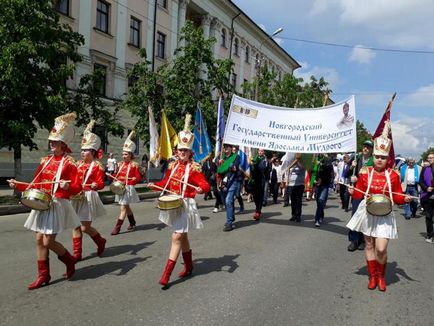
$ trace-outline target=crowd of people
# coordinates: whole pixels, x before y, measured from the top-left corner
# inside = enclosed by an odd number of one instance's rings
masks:
[[[391,141],[388,137],[389,125],[387,121],[382,135],[372,140],[364,141],[362,153],[331,156],[319,153],[309,165],[304,161],[301,154],[279,156],[275,153],[268,154],[264,149],[258,149],[245,165],[246,155],[235,145],[225,143],[222,147],[222,154],[214,158],[211,153],[202,164],[194,162],[192,150],[194,135],[190,130],[191,115],[187,115],[184,128],[178,135],[179,141],[172,160],[166,162],[161,180],[155,183],[147,181],[143,173],[143,161],[148,162],[147,157],[142,158],[142,169],[135,160],[134,131],[127,138],[122,149],[122,162],[116,162],[114,155],[110,153],[105,169],[98,160],[102,156],[100,138],[92,132],[94,121],[90,122],[83,135],[81,147],[81,161],[75,162],[70,155],[69,145],[74,135],[72,124],[76,117],[73,113],[57,117],[48,138],[51,154],[43,158],[34,178],[30,183],[8,180],[10,187],[22,191],[29,201],[42,201],[47,196],[47,208],[33,207],[24,227],[36,232],[36,240],[38,277],[27,287],[33,290],[49,283],[50,279],[49,251],[53,251],[66,266],[65,278],[71,278],[82,255],[82,233],[88,234],[96,244],[98,257],[103,255],[107,241],[91,224],[97,218],[106,214],[97,191],[103,188],[106,174],[113,181],[112,190],[117,193],[115,200],[119,205],[120,211],[111,236],[118,235],[125,220],[129,221],[128,231],[134,231],[136,220],[130,204],[140,201],[134,186],[144,178],[147,187],[161,192],[159,200],[159,219],[172,229],[170,252],[159,283],[165,288],[169,283],[172,272],[180,253],[185,265],[179,277],[187,277],[193,273],[193,259],[188,234],[191,230],[204,228],[195,199],[196,194],[203,194],[205,200],[215,200],[213,213],[225,210],[226,218],[222,231],[228,232],[234,229],[235,215],[244,213],[244,194],[254,199],[253,220],[260,221],[263,207],[272,204],[278,204],[278,198],[282,197],[283,207],[291,207],[289,222],[301,223],[303,217],[302,206],[303,197],[316,201],[314,225],[319,228],[324,222],[329,192],[338,191],[343,211],[351,213],[348,224],[349,251],[364,250],[369,274],[368,289],[386,290],[385,274],[388,241],[398,237],[393,205],[403,205],[404,216],[407,220],[418,217],[418,202],[422,205],[426,221],[427,242],[433,243],[434,183],[434,153],[429,153],[427,164],[420,168],[411,157],[396,170],[387,166]],[[73,255],[56,239],[56,234],[72,228]],[[237,202],[240,209],[235,209]]]

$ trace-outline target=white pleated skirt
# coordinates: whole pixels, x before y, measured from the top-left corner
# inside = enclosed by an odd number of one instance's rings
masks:
[[[183,198],[183,205],[178,208],[170,210],[160,210],[159,220],[165,224],[171,227],[173,232],[180,233],[186,233],[194,229],[201,229],[204,227],[198,211],[196,203],[193,198]]]
[[[353,231],[362,232],[364,235],[379,238],[394,239],[398,239],[398,234],[396,220],[393,210],[389,215],[383,216],[378,216],[372,215],[367,212],[366,205],[366,201],[362,200],[357,210],[350,220],[346,226]]]
[[[80,226],[80,220],[70,202],[68,199],[58,198],[54,198],[49,209],[44,211],[32,210],[24,225],[27,229],[44,234],[57,234],[62,232],[67,229],[74,228]]]
[[[128,205],[132,203],[136,203],[140,202],[140,199],[133,185],[127,185],[125,191],[123,195],[115,195],[115,202],[119,203],[121,205]]]
[[[99,196],[97,191],[90,190],[92,191],[85,191],[83,200],[71,200],[71,203],[78,216],[81,221],[94,221],[98,217],[106,215],[106,212],[103,204]]]

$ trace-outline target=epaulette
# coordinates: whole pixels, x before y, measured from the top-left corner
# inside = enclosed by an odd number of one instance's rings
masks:
[[[362,174],[368,174],[369,170],[367,166],[363,166],[359,171],[359,175]]]
[[[104,167],[100,161],[95,160],[95,165],[100,169],[104,171],[105,170]]]
[[[52,155],[47,155],[49,156],[45,156],[41,158],[40,163],[41,164],[45,164],[47,161],[51,156]]]
[[[138,165],[139,164],[135,161],[130,161],[130,165],[133,167],[137,167]]]
[[[173,161],[169,163],[168,168],[169,169],[173,169],[176,162],[177,161]]]
[[[192,162],[191,166],[192,170],[193,171],[198,172],[202,172],[202,169],[200,164],[196,162]]]
[[[65,157],[65,161],[69,162],[69,163],[74,165],[76,166],[77,164],[75,160],[72,156],[68,155]]]

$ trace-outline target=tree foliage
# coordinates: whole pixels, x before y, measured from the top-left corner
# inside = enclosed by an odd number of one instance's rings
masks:
[[[233,92],[233,88],[228,78],[234,63],[230,60],[215,59],[213,53],[215,38],[205,39],[202,28],[194,26],[192,22],[187,21],[181,31],[180,44],[171,60],[154,72],[149,69],[149,63],[146,59],[146,55],[144,49],[139,52],[142,61],[135,64],[129,73],[129,77],[135,80],[134,86],[129,91],[121,106],[127,109],[138,119],[136,127],[141,137],[147,141],[149,137],[148,126],[148,105],[152,107],[156,121],[160,120],[163,107],[168,119],[176,130],[183,129],[185,113],[189,113],[193,115],[198,105],[200,105],[210,135],[214,135],[217,112],[216,104],[213,100],[213,92],[229,95]]]
[[[428,149],[421,154],[421,159],[424,161],[428,160],[427,159],[428,154],[430,153],[434,153],[434,147],[429,147]]]
[[[357,152],[358,152],[362,151],[363,145],[363,143],[367,140],[372,140],[372,135],[366,128],[363,123],[358,120],[356,122],[357,143]]]
[[[80,57],[76,52],[76,47],[83,43],[83,38],[80,34],[73,32],[69,26],[59,23],[59,17],[53,6],[52,2],[48,0],[35,1],[31,0],[0,0],[1,13],[0,18],[0,146],[16,150],[22,145],[31,149],[37,149],[34,137],[38,127],[51,129],[54,118],[65,109],[65,100],[66,91],[65,80],[73,75],[74,68],[73,63],[79,61]]]
[[[107,102],[103,98],[100,91],[104,84],[104,70],[98,69],[91,74],[83,75],[80,80],[78,88],[68,96],[68,109],[77,113],[77,126],[84,126],[88,124],[91,119],[94,119],[99,127],[103,127],[110,134],[121,137],[124,133],[124,128],[117,117],[119,108],[110,104],[111,108],[108,108]]]

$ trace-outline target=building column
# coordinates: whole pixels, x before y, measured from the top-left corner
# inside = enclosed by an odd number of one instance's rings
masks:
[[[178,45],[178,19],[179,5],[178,0],[172,0],[171,3],[171,31],[172,29],[171,36],[171,47],[169,51],[168,52],[173,56],[176,49]]]
[[[202,16],[201,24],[203,31],[205,40],[206,38],[207,40],[210,36],[210,27],[212,19],[212,18],[209,14],[205,14],[207,15]],[[201,70],[200,77],[203,79],[207,79],[207,73],[205,64],[202,64],[202,68]]]
[[[121,97],[127,90],[127,80],[125,74],[125,52],[127,44],[127,26],[129,26],[129,18],[126,11],[125,7],[127,7],[127,0],[118,0],[117,11],[116,41],[116,56],[117,60],[114,69],[112,70],[113,76],[113,96],[117,98]]]
[[[182,28],[185,24],[186,20],[186,11],[189,0],[179,0],[178,20],[178,36],[179,44],[180,46],[184,46],[184,40],[179,40],[179,33],[180,33]]]
[[[147,34],[146,48],[147,60],[152,62],[152,58],[155,57],[155,51],[153,51],[153,44],[154,22],[154,16],[155,4],[155,0],[150,0],[149,2],[148,0],[147,27],[146,26]]]
[[[215,58],[218,58],[219,49],[221,41],[220,38],[220,31],[221,25],[218,19],[217,18],[213,18],[211,22],[210,29],[210,36],[214,37],[216,40],[215,45],[214,43],[213,53]]]

